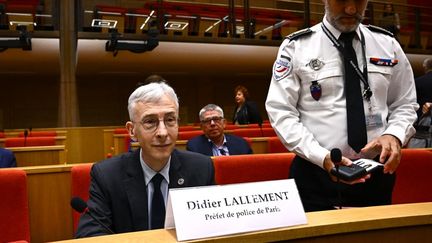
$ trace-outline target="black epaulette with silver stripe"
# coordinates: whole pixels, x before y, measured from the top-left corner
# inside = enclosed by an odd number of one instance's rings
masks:
[[[377,32],[388,35],[392,37],[394,37],[394,34],[391,32],[387,30],[377,26],[371,25],[369,25],[365,26],[370,30],[374,32]]]
[[[295,40],[300,37],[311,33],[314,32],[309,28],[305,28],[307,29],[304,29],[294,32],[284,38],[291,40]]]

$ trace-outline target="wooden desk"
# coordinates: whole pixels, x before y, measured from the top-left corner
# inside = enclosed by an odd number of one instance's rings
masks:
[[[54,145],[52,146],[39,146],[17,147],[12,147],[6,148],[12,151],[15,155],[17,162],[17,167],[28,166],[53,165],[56,164],[66,164],[66,152],[65,145]]]
[[[190,242],[262,242],[287,241],[304,242],[342,242],[346,243],[361,242],[424,242],[432,239],[432,203],[407,204],[335,210],[307,213],[308,225],[303,225],[260,231],[195,240]],[[63,242],[97,243],[122,242],[177,242],[175,230],[152,230],[150,231],[145,231],[121,234],[64,241]]]

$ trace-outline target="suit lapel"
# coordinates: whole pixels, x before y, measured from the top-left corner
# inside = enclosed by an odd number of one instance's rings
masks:
[[[143,171],[140,162],[139,154],[140,149],[137,149],[129,159],[125,162],[126,176],[123,181],[126,192],[131,210],[131,215],[133,223],[135,230],[148,230],[148,205],[147,194]]]
[[[203,151],[205,155],[212,156],[213,156],[212,145],[212,143],[208,141],[208,139],[205,135],[201,135],[202,137],[202,141],[201,146],[202,144],[202,150],[200,151]]]
[[[184,176],[181,171],[181,162],[178,155],[178,151],[175,149],[172,154],[171,159],[169,173],[170,180],[169,184],[169,188],[179,188],[184,187],[189,183],[185,180]]]

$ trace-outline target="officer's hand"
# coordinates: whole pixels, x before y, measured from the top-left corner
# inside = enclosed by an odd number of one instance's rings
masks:
[[[430,112],[431,110],[432,103],[428,102],[426,102],[422,107],[422,113],[423,113],[425,114]]]
[[[337,181],[337,177],[333,176],[331,173],[332,168],[336,167],[335,166],[330,157],[330,152],[325,158],[324,163],[323,165],[325,170],[329,173],[330,178],[331,176],[332,181],[336,182]],[[370,178],[370,174],[368,174],[363,177],[360,178],[353,181],[350,181],[338,180],[343,183],[353,185],[351,184],[363,183],[368,179]],[[352,162],[351,160],[347,158],[342,156],[342,157],[341,161],[339,165],[349,166],[353,163]]]
[[[379,155],[379,162],[384,164],[384,173],[390,173],[390,174],[394,173],[399,165],[401,157],[401,143],[398,138],[388,134],[385,134],[373,140],[366,145],[360,152],[367,158],[374,158]]]

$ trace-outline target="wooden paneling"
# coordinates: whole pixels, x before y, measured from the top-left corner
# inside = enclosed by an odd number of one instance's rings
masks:
[[[17,162],[17,167],[28,166],[53,165],[56,164],[66,164],[66,154],[65,145],[54,145],[52,146],[40,146],[18,147],[12,147],[6,148],[12,151],[15,155]]]
[[[30,219],[31,242],[35,243],[66,239],[71,239],[73,235],[72,224],[72,213],[69,204],[71,195],[70,172],[71,165],[60,165],[56,166],[22,167],[27,172],[29,197]]]

